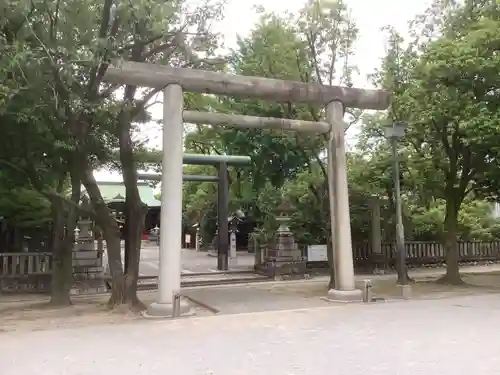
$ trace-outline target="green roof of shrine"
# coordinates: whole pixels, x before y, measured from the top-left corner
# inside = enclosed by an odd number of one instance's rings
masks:
[[[99,182],[97,183],[105,202],[117,201],[124,201],[126,193],[125,192],[125,187],[123,182],[117,182],[111,181],[109,182]],[[150,207],[161,207],[161,202],[155,198],[154,189],[146,182],[137,182],[139,194],[143,203]]]

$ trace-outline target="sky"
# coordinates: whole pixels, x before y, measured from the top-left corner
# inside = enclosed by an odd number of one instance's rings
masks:
[[[430,5],[431,0],[346,0],[359,30],[359,39],[356,45],[356,52],[352,59],[353,63],[359,68],[360,73],[354,80],[355,86],[362,88],[372,87],[366,76],[372,73],[379,67],[381,59],[384,55],[386,50],[385,35],[380,29],[387,25],[391,25],[404,35],[407,29],[408,22],[421,13]],[[253,8],[257,6],[264,6],[267,10],[281,13],[286,11],[291,12],[298,11],[303,5],[306,0],[269,0],[265,1],[247,0],[228,0],[223,20],[214,25],[215,30],[223,35],[224,43],[227,48],[234,48],[236,43],[237,35],[246,36],[258,20],[258,16]],[[149,146],[161,149],[161,127],[156,121],[141,126],[141,133],[137,136],[141,138],[147,138]],[[101,181],[121,181],[120,174],[100,170],[95,172],[96,180]],[[160,120],[162,116],[162,104],[155,104],[150,109],[153,119]],[[348,135],[348,140],[353,141],[357,135],[354,127]],[[161,102],[161,95],[155,99]]]

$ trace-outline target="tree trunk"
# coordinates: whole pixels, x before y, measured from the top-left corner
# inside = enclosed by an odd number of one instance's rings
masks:
[[[326,224],[323,231],[324,236],[326,240],[327,248],[327,259],[329,270],[329,278],[328,289],[335,289],[335,260],[334,247],[333,243],[334,239],[333,236],[335,235],[331,230],[331,222],[329,201],[330,197],[328,195],[328,186],[323,186],[323,191],[319,191],[315,196],[319,198],[320,208],[320,214]],[[327,177],[328,176],[324,175],[325,181],[328,181]]]
[[[65,247],[65,225],[64,208],[61,202],[52,202],[54,216],[54,234],[52,254],[53,264],[51,287],[51,296],[50,303],[53,305],[62,307],[71,305],[70,292],[73,280],[72,267],[72,250]],[[68,221],[68,226],[71,226],[69,220]]]
[[[326,240],[327,248],[327,261],[329,269],[329,278],[328,289],[335,289],[335,260],[334,247],[333,243],[335,234],[331,230],[331,219],[330,214],[328,178],[326,173],[326,169],[322,167],[324,182],[321,190],[312,191],[319,202],[320,214],[326,224],[326,225],[323,229],[323,234]],[[318,159],[318,164],[322,161]]]
[[[454,200],[450,200],[448,199],[446,203],[446,214],[444,224],[444,245],[446,257],[446,274],[437,281],[443,284],[458,285],[463,284],[459,271],[459,259],[457,239],[458,208]]]
[[[111,212],[104,201],[96,181],[94,177],[92,169],[85,157],[81,159],[82,173],[82,181],[89,196],[96,215],[96,221],[103,233],[104,240],[106,240],[109,265],[112,281],[112,287],[110,299],[108,305],[112,308],[125,302],[125,285],[123,268],[121,255],[120,232],[118,225]]]
[[[15,227],[13,229],[13,244],[12,249],[8,249],[14,252],[22,252],[24,251],[23,244],[23,235],[22,231],[19,228]]]
[[[77,223],[79,214],[77,206],[79,204],[81,191],[81,183],[78,177],[72,172],[71,177],[72,192],[71,201],[75,204],[68,207],[68,214],[65,221],[65,208],[63,202],[56,198],[51,201],[54,214],[54,221],[53,248],[52,252],[53,260],[53,265],[51,289],[51,304],[57,306],[67,306],[71,305],[70,291],[73,283],[73,253],[74,233]],[[64,183],[64,179],[62,179],[60,185],[61,189],[58,189],[58,193],[62,194],[62,187]]]
[[[334,261],[333,246],[332,239],[330,235],[327,235],[327,257],[329,269],[329,275],[330,277],[328,285],[328,289],[334,289],[335,287],[335,276]]]
[[[139,299],[137,295],[137,290],[140,259],[140,253],[142,238],[142,234],[144,226],[145,214],[142,203],[139,198],[139,205],[135,204],[138,202],[130,202],[130,198],[126,198],[126,213],[127,231],[125,239],[125,255],[127,263],[127,267],[125,271],[125,302],[129,304],[132,308],[140,310],[144,309],[145,307]]]
[[[119,142],[120,150],[120,159],[125,187],[126,188],[125,217],[126,222],[125,253],[126,264],[125,273],[125,300],[129,305],[135,309],[144,309],[145,307],[140,301],[137,295],[137,289],[139,270],[141,244],[145,218],[147,209],[142,202],[140,196],[137,183],[137,169],[135,161],[133,157],[133,143],[131,137],[131,121],[129,109],[124,108],[118,116]],[[125,89],[124,100],[129,105],[133,100],[135,94],[136,88],[128,85]]]

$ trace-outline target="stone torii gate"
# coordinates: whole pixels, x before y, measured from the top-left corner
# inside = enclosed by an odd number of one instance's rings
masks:
[[[183,154],[183,163],[190,165],[213,165],[217,170],[218,176],[200,175],[183,175],[183,181],[192,181],[217,182],[217,227],[218,231],[217,242],[217,270],[228,270],[229,242],[229,225],[228,221],[229,193],[228,166],[247,166],[251,164],[251,158],[248,156],[234,155],[211,155]],[[143,180],[158,181],[162,181],[162,175],[158,174],[138,174],[138,179]],[[161,240],[161,226],[160,228],[160,242]],[[150,162],[154,162],[153,158]]]
[[[332,300],[357,301],[362,299],[362,292],[355,287],[350,221],[344,130],[344,113],[346,107],[379,110],[384,110],[389,106],[390,96],[386,91],[360,89],[236,75],[184,68],[175,68],[147,63],[126,62],[120,65],[108,68],[104,80],[109,83],[157,88],[164,89],[163,168],[161,218],[170,224],[161,226],[159,283],[157,301],[149,306],[147,315],[160,317],[189,313],[188,304],[179,302],[181,265],[181,235],[183,164],[183,122],[253,128],[268,128],[323,133],[329,133],[328,150],[328,183],[329,187],[331,227],[334,253],[335,287],[327,293]],[[320,104],[326,106],[326,122],[318,122],[184,111],[183,92],[190,92],[249,97],[273,101]]]

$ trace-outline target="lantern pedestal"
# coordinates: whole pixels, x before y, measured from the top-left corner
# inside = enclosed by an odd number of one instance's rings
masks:
[[[291,208],[285,201],[278,208],[279,214],[276,219],[279,223],[279,227],[273,239],[264,250],[263,261],[257,270],[265,274],[274,279],[280,280],[289,279],[299,279],[305,277],[307,269],[306,262],[298,245],[295,240],[294,236],[289,227]]]

